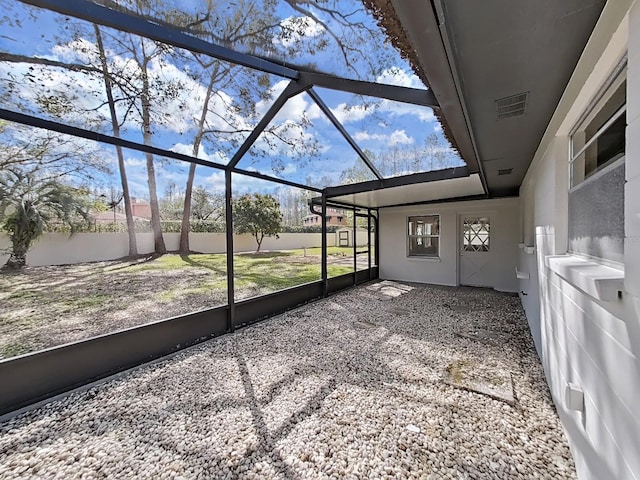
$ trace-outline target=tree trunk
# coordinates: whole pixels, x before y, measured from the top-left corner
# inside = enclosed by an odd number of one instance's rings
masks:
[[[121,146],[116,146],[119,170],[123,194],[129,246],[128,252],[130,257],[137,256],[137,242],[132,211],[131,201],[127,178],[123,152]],[[113,96],[111,80],[109,74],[104,47],[101,34],[98,26],[94,24],[95,31],[101,64],[112,125],[113,133],[116,138],[120,138],[120,128],[117,117]]]
[[[159,203],[158,203],[156,182],[153,155],[149,153],[145,153],[148,178],[149,191],[150,197],[151,219],[151,224],[154,236],[154,251],[158,254],[164,254],[167,252],[162,232],[160,217]],[[151,136],[146,131],[144,135],[146,145],[147,143],[147,136]]]
[[[188,254],[190,250],[189,237],[191,215],[193,183],[195,178],[196,164],[192,163],[189,169],[187,182],[185,192],[183,214],[181,225],[180,241],[179,248],[181,254]],[[198,132],[195,138],[192,153],[194,157],[198,156],[204,131],[209,102],[213,94],[213,88],[218,77],[219,69],[217,67],[213,69],[207,88],[200,117],[198,123]]]
[[[195,176],[196,164],[192,163],[189,168],[188,177],[185,192],[183,214],[181,226],[179,249],[180,253],[187,254],[190,252],[190,248],[189,237],[192,201],[192,194],[193,184]]]
[[[26,251],[16,252],[15,248],[11,253],[9,258],[3,267],[3,269],[10,270],[17,270],[22,268],[26,266]]]
[[[11,235],[12,247],[11,253],[9,258],[3,267],[3,269],[12,270],[17,270],[26,266],[26,258],[28,250],[31,244],[31,240],[27,240],[27,233],[18,230]]]
[[[260,250],[262,242],[264,238],[264,234],[258,235],[260,234],[256,234],[255,236],[257,243],[257,247],[256,252],[257,254]]]
[[[157,195],[157,191],[155,171],[153,155],[149,153],[145,153],[150,200],[151,218],[151,224],[154,236],[154,251],[158,254],[164,254],[167,252],[162,232],[159,205]],[[152,140],[150,105],[150,91],[147,66],[149,60],[143,50],[143,60],[140,65],[142,72],[143,88],[141,94],[141,100],[143,128],[143,136],[144,144],[151,146]]]

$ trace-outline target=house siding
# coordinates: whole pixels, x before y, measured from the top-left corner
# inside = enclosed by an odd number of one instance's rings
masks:
[[[636,406],[640,394],[640,147],[640,4],[628,1],[608,2],[520,189],[524,241],[535,245],[535,261],[521,254],[518,269],[533,269],[529,281],[521,280],[521,288],[528,293],[523,303],[555,404],[566,431],[580,479],[640,479],[640,412]],[[624,202],[624,286],[617,298],[602,298],[589,293],[575,281],[560,274],[550,266],[549,257],[566,254],[570,243],[568,204],[568,142],[571,129],[626,51],[628,60],[626,179]],[[582,412],[568,410],[563,402],[568,382],[578,385],[584,392],[584,408]]]
[[[498,199],[419,205],[421,206],[380,208],[380,276],[385,279],[454,286],[458,284],[458,264],[460,256],[458,239],[459,233],[459,215],[491,215],[491,250],[495,256],[489,267],[484,273],[488,285],[492,285],[496,290],[512,292],[519,291],[515,270],[518,260],[518,248],[520,227],[518,198]],[[417,215],[440,215],[440,258],[430,258],[408,257],[407,252],[407,217]]]

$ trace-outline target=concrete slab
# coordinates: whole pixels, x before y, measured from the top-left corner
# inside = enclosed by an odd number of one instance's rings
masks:
[[[485,365],[480,365],[468,360],[458,360],[449,364],[446,368],[444,374],[444,382],[451,386],[487,396],[514,406],[516,403],[510,371],[500,366],[488,367]]]
[[[506,333],[482,329],[476,330],[461,331],[456,333],[457,336],[485,344],[494,346],[499,345],[503,343],[508,339],[509,335],[505,334]]]

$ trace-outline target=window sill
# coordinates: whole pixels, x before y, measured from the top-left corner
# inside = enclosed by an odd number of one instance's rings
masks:
[[[407,259],[410,261],[431,262],[441,262],[441,258],[439,257],[419,256],[407,256]]]
[[[527,245],[523,243],[519,243],[521,244],[518,244],[518,247],[523,250],[525,254],[527,254],[531,255],[535,253],[535,247],[533,246],[527,246]]]
[[[555,256],[545,256],[545,265],[551,270],[569,283],[593,297],[599,300],[606,301],[612,301],[618,299],[618,292],[623,290],[624,286],[624,271],[619,269],[604,265],[596,262],[571,255],[559,255]]]

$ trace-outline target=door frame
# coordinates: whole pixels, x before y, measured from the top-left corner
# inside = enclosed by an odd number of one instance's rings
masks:
[[[456,217],[456,224],[457,222],[456,231],[457,236],[456,245],[456,286],[466,286],[461,284],[462,271],[461,273],[462,264],[463,232],[463,221],[465,217],[474,217],[487,216],[490,220],[490,227],[494,223],[496,215],[496,210],[478,210],[472,211],[458,211]],[[491,228],[489,232],[490,244],[490,249],[489,254],[492,254],[492,245],[495,237],[491,235]],[[486,287],[488,288],[495,288],[494,287]]]

